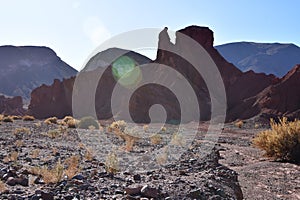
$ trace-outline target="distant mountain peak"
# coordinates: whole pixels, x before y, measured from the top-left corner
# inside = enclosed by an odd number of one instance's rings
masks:
[[[273,74],[279,77],[281,77],[287,73],[291,68],[297,64],[300,64],[300,48],[294,44],[290,43],[266,43],[248,42],[242,41],[244,42],[237,42],[216,46],[216,48],[222,55],[225,59],[232,63],[240,69],[244,71],[252,70],[259,73],[262,72],[268,74]]]
[[[5,46],[0,46],[0,93],[10,96],[22,96],[25,100],[29,100],[31,91],[42,84],[51,84],[54,79],[61,79],[76,75],[77,71],[63,61],[57,55],[51,48],[43,46],[15,46],[7,45]]]

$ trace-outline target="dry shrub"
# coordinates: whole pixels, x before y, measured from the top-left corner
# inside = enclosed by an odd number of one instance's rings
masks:
[[[22,118],[22,116],[12,115],[14,116],[11,116],[13,120],[21,120]]]
[[[172,136],[171,142],[169,142],[173,145],[181,146],[185,146],[186,144],[186,143],[185,139],[181,133],[175,132]]]
[[[300,121],[296,120],[291,122],[287,122],[287,118],[283,117],[285,118],[280,119],[278,124],[272,118],[270,123],[271,129],[260,132],[253,140],[253,144],[257,147],[265,151],[265,155],[271,157],[282,160],[293,162],[300,163]]]
[[[75,119],[71,116],[66,116],[61,120],[66,123],[71,120],[73,120]]]
[[[11,162],[16,162],[18,159],[19,153],[17,151],[13,151],[15,152],[12,152],[7,156],[3,158],[3,162],[6,163],[13,161]]]
[[[93,150],[89,148],[86,148],[86,151],[84,156],[87,161],[92,161],[93,160],[95,156]]]
[[[22,147],[24,143],[23,140],[16,140],[15,142],[15,146],[19,148],[20,147]]]
[[[40,150],[38,149],[34,149],[31,153],[31,158],[37,158],[39,156],[40,152]]]
[[[10,123],[14,122],[13,118],[10,116],[4,116],[2,120],[3,122],[7,122]]]
[[[27,135],[31,134],[31,132],[29,128],[21,127],[23,128],[16,128],[13,132],[13,133],[16,137],[18,135],[29,134]]]
[[[93,126],[95,127],[95,129],[99,129],[99,127],[100,127],[98,122],[94,117],[89,116],[81,118],[78,124],[78,128],[83,129],[90,129],[92,125]]]
[[[58,161],[55,166],[51,169],[45,168],[47,167],[40,168],[39,172],[38,170],[38,175],[41,175],[43,179],[46,184],[55,183],[57,183],[61,181],[63,177],[64,169],[64,168],[60,161]]]
[[[153,145],[157,145],[161,143],[162,139],[161,135],[157,134],[155,134],[151,136],[150,139],[150,140]]]
[[[26,115],[24,116],[23,117],[23,121],[33,121],[36,119],[32,116],[30,115]]]
[[[5,182],[4,184],[0,179],[0,193],[2,193],[8,190],[7,189]]]
[[[62,135],[61,132],[61,130],[57,129],[53,129],[55,130],[50,130],[47,132],[47,136],[52,139],[57,138],[57,137]]]
[[[0,114],[0,121],[2,121],[4,117],[4,115]]]
[[[71,158],[66,159],[64,163],[67,165],[67,169],[64,172],[66,176],[70,179],[74,177],[74,176],[80,172],[79,164],[80,158],[78,155],[74,155],[70,157]]]
[[[74,119],[70,120],[69,120],[65,123],[67,123],[68,128],[76,128],[78,125],[78,120]]]
[[[106,159],[105,166],[106,171],[111,174],[116,174],[119,170],[119,161],[117,156],[114,152],[110,152],[112,153],[109,153]]]
[[[161,126],[161,131],[164,132],[166,132],[167,129],[164,125],[162,128]]]
[[[149,125],[144,125],[143,128],[143,129],[146,133],[149,129]]]
[[[109,126],[113,131],[118,130],[119,130],[123,132],[125,129],[127,125],[127,123],[123,120],[119,120],[114,122]]]
[[[161,153],[156,156],[156,161],[159,165],[163,165],[166,164],[166,163],[168,159],[168,148],[166,147],[164,147],[161,152]]]
[[[44,123],[49,125],[52,124],[57,124],[58,120],[57,117],[49,117],[51,118],[47,118],[44,122]]]
[[[243,127],[244,123],[244,122],[240,120],[241,121],[237,121],[235,124],[236,127],[241,128]]]

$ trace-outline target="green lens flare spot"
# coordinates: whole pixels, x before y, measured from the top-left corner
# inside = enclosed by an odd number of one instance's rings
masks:
[[[141,71],[136,62],[131,58],[127,56],[121,56],[113,62],[112,67],[112,72],[114,77],[117,82],[126,87],[131,87],[137,84],[141,81]]]

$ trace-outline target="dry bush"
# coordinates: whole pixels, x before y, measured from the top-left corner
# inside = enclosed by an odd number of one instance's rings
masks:
[[[79,164],[80,158],[81,157],[77,156],[74,155],[72,156],[71,157],[66,159],[64,163],[67,165],[67,169],[64,172],[65,175],[70,179],[74,177],[74,176],[80,172]]]
[[[55,130],[50,130],[47,132],[47,136],[52,139],[56,138],[62,135],[61,130],[57,129],[53,129]]]
[[[123,120],[119,120],[114,122],[109,126],[113,131],[118,130],[119,130],[123,132],[125,129],[127,125],[127,123]]]
[[[244,123],[244,122],[240,120],[241,121],[237,121],[235,124],[236,127],[241,128],[243,127]]]
[[[4,116],[2,120],[3,122],[7,122],[11,123],[14,122],[13,118],[10,116]]]
[[[161,135],[157,134],[155,134],[150,137],[151,144],[156,145],[160,144],[162,140],[162,139]]]
[[[163,165],[166,164],[166,163],[168,159],[168,148],[166,147],[165,146],[162,150],[162,152],[156,156],[156,161],[159,165]]]
[[[66,116],[61,120],[66,123],[71,120],[73,120],[75,119],[71,116]]]
[[[84,156],[87,161],[92,161],[94,159],[95,155],[92,149],[88,148],[86,148],[86,151]]]
[[[4,117],[4,115],[2,114],[0,114],[0,121],[2,121]]]
[[[177,132],[175,132],[172,136],[172,138],[170,144],[180,146],[185,146],[186,144],[186,142],[182,134]]]
[[[167,129],[164,125],[162,128],[161,126],[161,131],[164,132],[166,132]]]
[[[15,142],[15,146],[19,148],[23,146],[24,143],[23,140],[16,140]]]
[[[24,116],[23,117],[23,121],[33,121],[36,119],[32,116],[30,115],[26,115]]]
[[[48,119],[44,120],[44,123],[49,125],[52,124],[57,124],[58,120],[57,117],[49,117],[51,118],[46,118]]]
[[[99,127],[100,127],[98,122],[94,117],[88,116],[86,117],[81,118],[78,124],[78,128],[83,129],[90,129],[91,126],[93,126],[96,128],[94,129],[99,129]]]
[[[39,156],[40,152],[40,150],[38,149],[34,149],[31,153],[31,158],[37,158]]]
[[[3,162],[6,163],[13,161],[11,162],[16,162],[18,159],[19,153],[17,151],[13,151],[15,152],[12,152],[7,156],[3,158]]]
[[[270,123],[271,129],[264,131],[260,132],[253,140],[253,144],[257,147],[265,151],[265,155],[271,157],[282,160],[293,162],[300,163],[300,120],[296,120],[291,122],[287,122],[287,118],[283,117],[285,118],[280,119],[278,124],[272,118]]]
[[[143,129],[146,133],[149,129],[149,125],[144,125],[143,128]]]
[[[29,134],[27,135],[31,134],[31,132],[29,128],[21,127],[23,128],[16,128],[13,132],[13,133],[16,137],[18,135]]]
[[[76,128],[78,125],[78,120],[74,119],[70,120],[69,120],[65,123],[67,123],[68,128]]]
[[[125,150],[129,152],[133,150],[133,147],[136,142],[140,139],[139,134],[139,130],[135,128],[125,128],[124,133],[123,131],[122,137],[125,141]]]
[[[57,162],[53,169],[48,169],[45,167],[41,168],[40,173],[43,179],[46,184],[55,183],[57,183],[61,181],[63,177],[64,168],[60,161]]]
[[[12,115],[14,116],[11,116],[13,120],[21,120],[22,118],[22,116]]]
[[[106,171],[111,174],[116,174],[119,170],[119,161],[117,156],[114,152],[110,152],[112,153],[109,153],[106,159],[105,166]]]
[[[8,190],[7,189],[5,182],[4,184],[0,179],[0,193],[2,193]]]

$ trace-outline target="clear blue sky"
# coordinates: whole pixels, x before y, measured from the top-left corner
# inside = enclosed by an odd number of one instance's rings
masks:
[[[30,45],[47,46],[53,49],[62,59],[75,68],[80,69],[84,61],[88,56],[104,39],[117,34],[139,28],[162,28],[166,26],[175,31],[190,25],[208,26],[215,32],[215,45],[237,41],[275,42],[300,44],[300,28],[299,15],[300,1],[294,0],[279,1],[273,0],[212,0],[208,1],[196,0],[185,1],[165,0],[153,0],[149,1],[133,0],[97,0],[93,1],[73,0],[54,0],[50,1],[24,0],[0,0],[0,26],[0,45]]]

